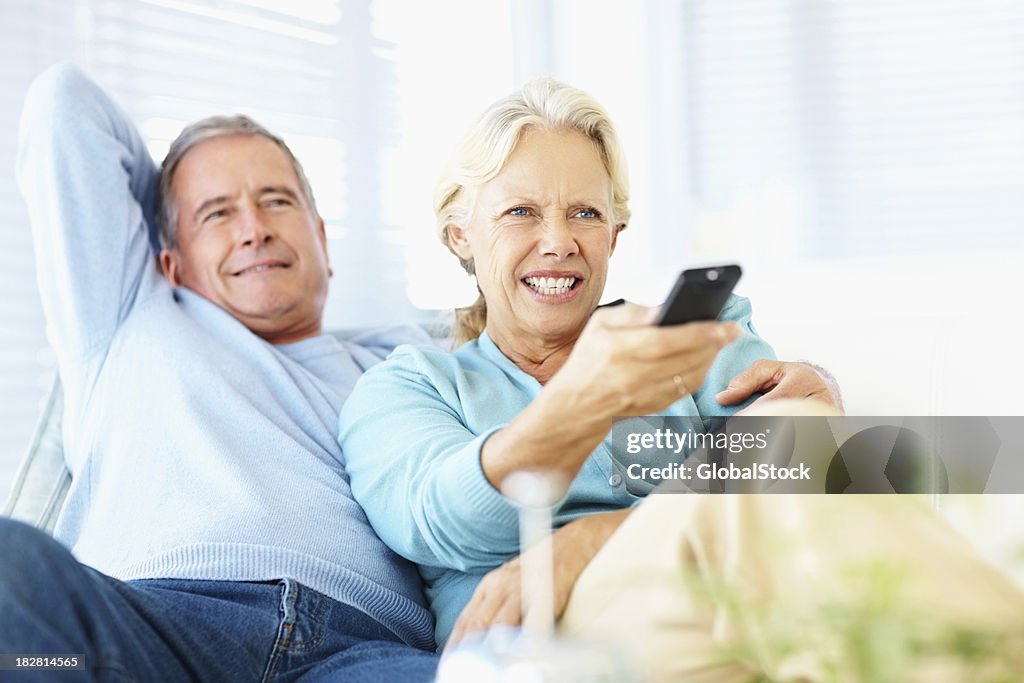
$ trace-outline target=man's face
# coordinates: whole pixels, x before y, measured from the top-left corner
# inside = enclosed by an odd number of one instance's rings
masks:
[[[323,223],[304,199],[298,178],[285,152],[263,135],[242,135],[223,136],[197,144],[183,156],[172,177],[171,191],[178,206],[177,247],[161,252],[161,266],[170,284],[191,289],[229,312],[257,335],[272,343],[288,343],[319,334],[330,272]]]

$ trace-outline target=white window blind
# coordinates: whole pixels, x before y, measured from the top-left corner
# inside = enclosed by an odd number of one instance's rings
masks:
[[[46,389],[52,380],[55,362],[45,342],[45,327],[36,284],[34,259],[27,215],[15,182],[15,167],[18,121],[25,93],[33,77],[48,64],[57,59],[73,57],[76,50],[76,14],[68,11],[68,3],[58,0],[6,0],[0,25],[0,242],[0,272],[4,273],[0,280],[0,496],[5,496],[17,462],[27,446]]]

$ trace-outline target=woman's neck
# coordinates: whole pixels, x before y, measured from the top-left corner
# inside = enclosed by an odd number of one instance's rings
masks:
[[[546,384],[564,364],[572,350],[577,337],[569,339],[542,339],[525,335],[506,335],[497,330],[487,329],[488,335],[497,348],[521,370],[535,379],[542,385]]]

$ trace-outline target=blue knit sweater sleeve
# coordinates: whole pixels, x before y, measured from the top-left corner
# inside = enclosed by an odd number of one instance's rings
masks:
[[[99,87],[73,65],[61,64],[52,67],[34,81],[29,91],[20,125],[20,144],[17,179],[30,213],[38,261],[46,266],[38,269],[41,299],[47,319],[49,340],[59,359],[63,381],[74,384],[85,379],[71,374],[71,368],[86,370],[94,366],[79,361],[105,352],[115,333],[143,291],[166,286],[157,270],[150,236],[158,172],[138,132],[118,106]]]
[[[692,396],[699,414],[703,416],[730,416],[761,396],[756,393],[744,402],[731,406],[723,406],[717,403],[715,396],[727,387],[732,378],[749,368],[752,363],[759,359],[776,359],[775,351],[756,331],[752,322],[752,308],[748,298],[732,295],[719,316],[719,320],[735,322],[741,329],[740,337],[721,351],[716,358],[702,385]]]
[[[418,564],[471,572],[489,569],[516,554],[518,546],[518,525],[515,507],[486,481],[479,461],[483,443],[503,424],[496,424],[476,434],[467,427],[460,400],[455,357],[435,349],[400,347],[390,358],[363,375],[342,409],[338,436],[353,491],[378,535],[395,551]]]

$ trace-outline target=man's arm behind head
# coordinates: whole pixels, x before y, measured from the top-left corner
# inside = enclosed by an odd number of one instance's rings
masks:
[[[119,107],[92,81],[73,65],[57,64],[37,78],[28,92],[19,132],[18,183],[27,204],[34,239],[40,292],[48,324],[49,341],[56,351],[65,382],[76,381],[72,375],[86,359],[101,355],[143,288],[154,288],[159,280],[154,264],[149,231],[155,200],[157,170],[138,132]]]

